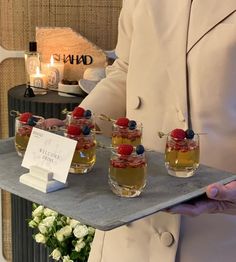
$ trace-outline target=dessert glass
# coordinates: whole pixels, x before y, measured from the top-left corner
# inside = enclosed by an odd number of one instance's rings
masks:
[[[33,116],[34,120],[35,118],[35,123],[33,126],[31,123],[20,121],[20,117],[19,116],[15,118],[15,145],[16,151],[19,156],[23,157],[27,147],[33,127],[41,128],[41,121],[38,120],[43,120],[43,117],[37,116]]]
[[[199,158],[200,154],[199,147],[199,135],[197,134],[196,133],[192,139],[183,138],[185,139],[176,139],[174,138],[170,135],[167,136],[165,154],[165,165],[169,174],[173,176],[180,177],[188,177],[193,176],[199,165]]]
[[[111,152],[111,156],[109,170],[108,182],[113,193],[119,196],[128,198],[133,197],[139,196],[143,190],[146,184],[147,166],[146,160],[145,153],[137,154],[135,149],[131,155],[121,155],[117,153],[117,148],[113,148]]]
[[[137,146],[137,145],[141,144],[142,134],[142,124],[140,123],[138,123],[135,129],[130,129],[129,127],[125,126],[120,126],[115,123],[113,123],[112,128],[112,146],[114,147],[118,146],[122,144],[129,144],[133,146]]]
[[[77,145],[74,153],[70,168],[70,173],[78,174],[82,174],[87,173],[92,169],[96,161],[96,142],[95,135],[92,131],[89,135],[85,135],[81,134],[77,136],[75,135],[71,135],[65,132],[65,136],[69,138],[73,139],[77,141]]]

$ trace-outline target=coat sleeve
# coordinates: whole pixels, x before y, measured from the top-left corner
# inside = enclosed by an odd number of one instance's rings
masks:
[[[127,73],[129,62],[129,56],[132,33],[132,9],[129,3],[134,1],[132,0],[125,0],[119,17],[118,38],[116,49],[117,58],[113,65],[106,68],[106,78],[99,82],[89,95],[83,100],[80,106],[84,108],[89,109],[96,115],[103,114],[115,119],[119,117],[125,116],[126,112],[126,83]],[[103,133],[109,135],[111,130],[111,124],[100,120],[96,118],[96,122],[99,127]]]

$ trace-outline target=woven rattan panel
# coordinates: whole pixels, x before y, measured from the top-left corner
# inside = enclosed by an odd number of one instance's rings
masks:
[[[22,50],[28,49],[28,42],[35,39],[35,30],[36,26],[67,26],[76,30],[100,47],[106,50],[113,49],[115,46],[117,38],[117,25],[120,9],[122,4],[122,0],[51,0],[47,1],[31,0],[0,0],[0,43],[5,49]],[[10,59],[12,61],[5,61],[0,67],[0,137],[8,137],[7,129],[6,94],[8,89],[15,85],[24,83],[24,66],[23,62]]]
[[[97,45],[105,50],[110,50],[114,48],[117,40],[117,26],[118,18],[122,3],[122,0],[32,0],[0,0],[0,45],[6,49],[15,50],[24,50],[28,49],[28,42],[35,39],[35,30],[36,26],[49,26],[70,27],[79,32]],[[23,59],[8,59],[0,64],[0,138],[8,137],[7,91],[14,86],[25,83],[24,63]],[[6,210],[3,215],[4,241],[3,246],[5,255],[8,261],[11,261],[11,249],[10,228],[9,195],[5,194],[4,197],[3,210]]]

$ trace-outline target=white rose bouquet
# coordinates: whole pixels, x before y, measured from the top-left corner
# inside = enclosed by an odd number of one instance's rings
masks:
[[[33,204],[32,218],[28,222],[29,227],[36,229],[36,234],[33,236],[36,242],[46,245],[49,249],[50,255],[55,261],[70,262],[87,262],[93,239],[95,233],[95,229],[89,226],[82,224],[78,221],[62,215],[50,209],[40,205]]]

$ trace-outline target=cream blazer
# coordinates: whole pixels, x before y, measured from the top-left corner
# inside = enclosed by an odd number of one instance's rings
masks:
[[[103,113],[115,118],[126,115],[130,118],[143,123],[143,142],[146,147],[159,151],[163,151],[164,141],[157,136],[158,131],[168,132],[176,127],[186,129],[188,125],[187,88],[188,86],[190,106],[189,110],[194,132],[207,132],[206,136],[201,136],[201,163],[221,169],[236,172],[236,0],[194,0],[191,7],[191,0],[125,0],[119,22],[119,33],[116,51],[118,58],[113,66],[107,68],[107,78],[100,82],[81,105],[92,110],[97,113]],[[154,215],[108,232],[102,232],[97,230],[90,257],[89,262],[205,262],[217,261],[236,262],[236,217],[227,215],[202,215],[195,218],[189,218],[160,212]],[[106,132],[109,128],[107,124],[98,121],[98,125]]]

